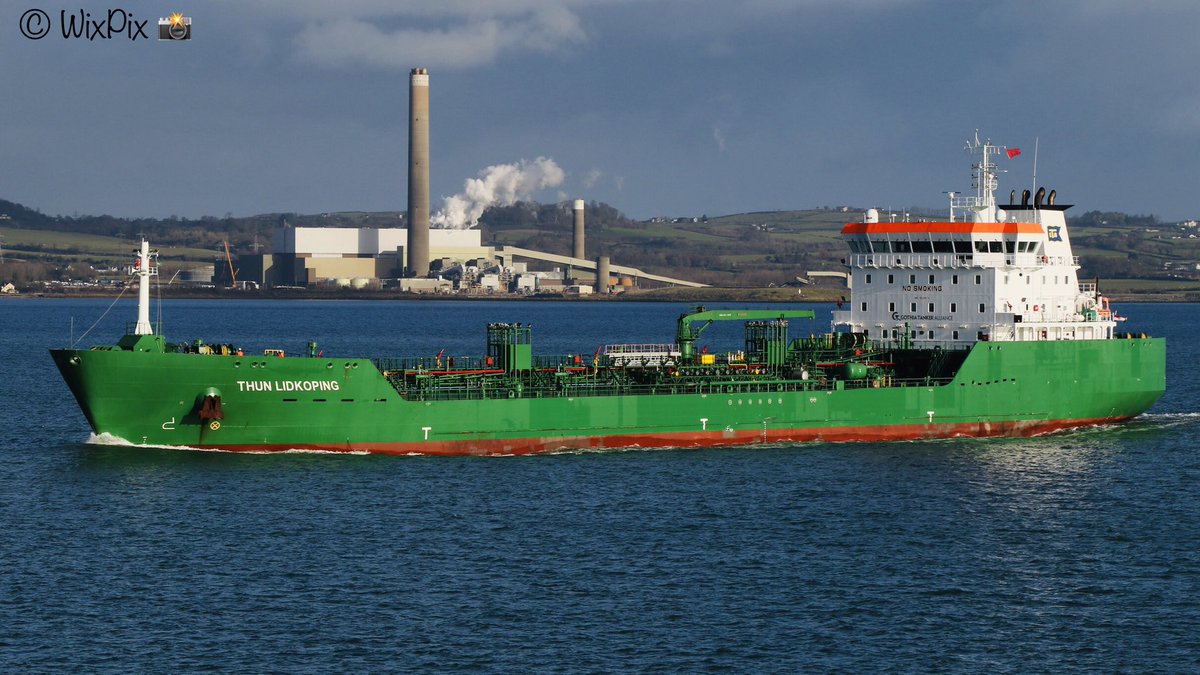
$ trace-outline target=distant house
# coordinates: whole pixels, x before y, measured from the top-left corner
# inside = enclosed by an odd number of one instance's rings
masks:
[[[7,283],[0,287],[0,293],[5,294],[17,294],[18,292],[14,285],[11,283]]]

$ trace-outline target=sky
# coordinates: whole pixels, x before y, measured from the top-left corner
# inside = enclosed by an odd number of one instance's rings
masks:
[[[684,0],[195,0],[188,2],[0,0],[0,197],[52,214],[183,217],[406,209],[408,74],[412,67],[427,67],[430,75],[431,193],[435,208],[489,166],[553,160],[562,178],[522,196],[546,202],[577,198],[606,202],[634,219],[839,206],[895,208],[943,206],[946,192],[970,190],[970,158],[962,148],[974,133],[1023,152],[1003,165],[1000,196],[1033,185],[1036,143],[1037,180],[1075,208],[1156,215],[1167,221],[1200,218],[1200,3],[1195,0],[747,0],[727,3]],[[113,30],[112,38],[62,37],[62,18],[82,10]],[[157,41],[157,20],[174,12],[192,18],[191,41]],[[32,9],[45,11],[50,33],[31,40],[42,24],[26,15]]]

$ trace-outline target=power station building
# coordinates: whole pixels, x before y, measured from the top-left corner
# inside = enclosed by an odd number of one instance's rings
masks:
[[[409,231],[405,228],[340,228],[286,227],[276,231],[272,253],[239,257],[239,281],[256,281],[266,286],[303,286],[319,284],[332,279],[381,279],[402,277],[409,250]],[[433,229],[428,231],[427,255],[436,260],[446,258],[459,262],[473,259],[494,257],[494,250],[481,244],[481,231],[477,229]]]
[[[239,255],[237,282],[253,282],[265,287],[322,285],[331,282],[359,287],[378,285],[382,279],[404,279],[398,284],[402,290],[441,290],[448,282],[441,278],[429,278],[435,270],[439,275],[457,264],[460,276],[480,287],[499,289],[501,279],[480,270],[481,266],[500,269],[518,292],[545,289],[556,284],[562,290],[562,274],[527,271],[526,263],[513,261],[515,257],[564,266],[582,294],[579,276],[597,278],[602,293],[609,291],[615,281],[622,287],[640,279],[676,285],[701,286],[695,283],[648,274],[636,269],[612,265],[607,255],[591,261],[585,258],[585,201],[579,198],[573,202],[572,256],[567,256],[511,247],[484,247],[480,229],[430,229],[430,137],[429,73],[425,68],[413,68],[409,80],[409,128],[407,228],[284,227],[276,231],[271,254]],[[516,278],[521,274],[530,274],[529,278]]]

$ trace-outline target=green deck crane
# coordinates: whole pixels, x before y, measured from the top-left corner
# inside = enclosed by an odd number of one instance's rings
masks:
[[[792,318],[815,318],[815,313],[811,310],[707,310],[702,306],[696,308],[696,312],[681,314],[678,320],[677,336],[676,340],[680,350],[682,363],[692,363],[694,356],[694,344],[704,330],[716,321],[727,321],[780,320]],[[702,325],[693,327],[697,322]]]

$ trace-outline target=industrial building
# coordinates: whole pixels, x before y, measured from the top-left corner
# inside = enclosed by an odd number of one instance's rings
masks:
[[[453,289],[490,289],[494,292],[562,292],[565,286],[607,278],[607,283],[593,283],[597,293],[620,291],[643,281],[672,285],[702,286],[693,282],[645,273],[635,268],[612,264],[606,255],[592,260],[508,246],[483,246],[479,229],[432,229],[428,232],[432,277],[402,277],[408,253],[408,229],[284,227],[276,231],[271,253],[239,256],[237,282],[253,282],[265,287],[335,285],[376,288],[387,282],[404,290],[435,292]],[[528,260],[556,266],[556,271],[535,272],[528,269]]]
[[[572,256],[562,256],[515,247],[483,247],[480,229],[452,229],[430,228],[429,166],[430,157],[429,120],[429,74],[425,68],[413,68],[409,80],[408,228],[340,228],[286,227],[276,230],[272,253],[239,256],[237,283],[253,282],[262,286],[311,286],[332,284],[362,288],[382,286],[383,280],[394,280],[401,290],[439,292],[451,287],[499,292],[561,292],[573,282],[574,293],[587,294],[592,289],[580,280],[593,281],[600,294],[629,287],[641,279],[673,285],[703,286],[695,283],[644,273],[637,269],[611,264],[607,256],[589,261],[585,256],[585,201],[574,200]],[[566,271],[529,273],[524,262],[514,261],[516,257],[564,266]]]
[[[271,286],[307,286],[338,279],[391,279],[403,276],[404,263],[408,254],[408,229],[284,227],[276,231],[271,254],[240,257],[239,280],[252,281]],[[433,259],[449,258],[456,261],[490,257],[492,249],[481,246],[481,232],[477,230],[454,230],[436,229],[428,232],[428,249]]]

